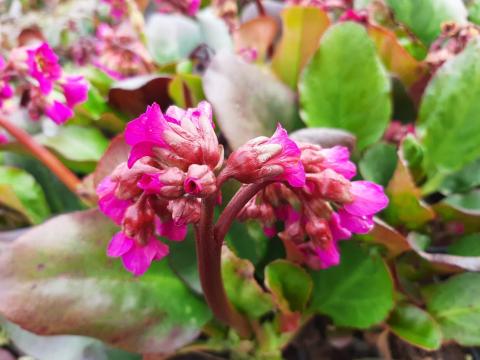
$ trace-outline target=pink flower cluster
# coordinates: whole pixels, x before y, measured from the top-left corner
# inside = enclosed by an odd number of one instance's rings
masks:
[[[157,7],[159,11],[164,13],[179,12],[185,14],[189,16],[195,16],[199,9],[201,4],[201,0],[156,0]]]
[[[113,27],[103,23],[97,27],[95,45],[94,64],[114,79],[121,79],[130,76],[147,74],[153,71],[154,67],[150,56],[147,50],[132,27],[127,21]]]
[[[352,233],[366,233],[373,228],[373,215],[383,209],[389,202],[381,186],[365,181],[350,181],[356,172],[356,167],[349,159],[349,150],[338,146],[327,150],[312,144],[297,143],[289,138],[287,132],[279,125],[272,137],[259,137],[249,141],[231,154],[223,166],[223,150],[214,131],[211,105],[203,101],[197,107],[184,110],[171,105],[164,115],[157,104],[148,107],[146,112],[128,124],[125,131],[125,139],[131,149],[128,161],[122,164],[98,186],[99,208],[121,227],[121,231],[114,236],[108,248],[108,255],[122,258],[125,267],[135,275],[142,275],[154,260],[159,260],[168,254],[168,246],[156,238],[162,236],[174,241],[184,240],[188,224],[198,224],[202,213],[202,203],[205,198],[218,199],[221,185],[227,180],[233,178],[245,184],[265,184],[263,190],[255,195],[239,214],[240,219],[256,219],[263,222],[266,234],[273,236],[277,233],[276,222],[283,221],[284,229],[278,234],[283,241],[290,259],[306,264],[316,269],[325,268],[339,263],[338,241],[351,237]]]
[[[153,260],[159,260],[168,254],[168,246],[157,239],[156,235],[165,237],[173,241],[180,241],[185,238],[188,224],[195,224],[200,220],[201,200],[217,191],[216,178],[214,172],[222,163],[223,157],[222,148],[219,144],[213,127],[211,105],[202,101],[197,107],[185,110],[171,105],[164,115],[158,105],[154,104],[142,115],[128,124],[125,133],[126,142],[132,147],[128,162],[122,164],[98,186],[99,206],[102,211],[123,228],[112,240],[108,248],[108,255],[122,258],[125,267],[135,275],[141,275],[147,270]]]
[[[17,90],[23,98],[28,100],[27,106],[32,120],[38,120],[43,113],[58,124],[62,124],[74,115],[73,108],[87,99],[88,85],[83,76],[64,76],[57,56],[46,42],[32,46],[16,48],[12,51],[8,63],[0,58],[0,107],[4,100],[13,96],[14,92],[11,84],[15,82]]]
[[[257,219],[263,223],[266,235],[273,236],[277,233],[283,242],[290,260],[303,263],[314,269],[324,269],[338,264],[340,260],[338,241],[350,238],[353,233],[364,234],[370,231],[374,226],[373,215],[386,207],[389,202],[381,186],[367,181],[349,181],[356,175],[356,167],[349,159],[349,150],[341,146],[325,149],[317,145],[298,143],[299,157],[304,170],[302,175],[296,174],[296,178],[290,177],[290,181],[272,183],[259,193],[245,206],[240,215],[240,220]],[[283,222],[283,230],[278,233],[276,223]],[[306,177],[303,186],[293,186],[302,184],[298,180],[301,176]]]

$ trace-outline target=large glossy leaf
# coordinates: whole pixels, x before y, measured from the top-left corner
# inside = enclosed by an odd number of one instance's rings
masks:
[[[23,353],[33,357],[37,360],[130,360],[140,360],[141,356],[110,348],[97,339],[79,336],[68,335],[50,336],[40,336],[26,331],[12,323],[0,321],[14,346]]]
[[[254,277],[254,267],[250,261],[238,258],[225,246],[222,248],[222,275],[227,296],[236,308],[243,313],[252,318],[258,318],[273,309],[273,302],[271,296],[262,289],[256,281]]]
[[[367,328],[384,320],[393,306],[393,284],[388,268],[380,256],[371,254],[353,241],[341,242],[341,260],[340,265],[311,273],[314,284],[311,307],[313,311],[329,315],[337,326]]]
[[[315,144],[325,148],[329,148],[338,145],[344,146],[348,148],[352,153],[355,149],[356,145],[356,139],[354,135],[347,131],[338,129],[328,128],[304,128],[295,131],[290,134],[290,138],[291,138],[297,141]]]
[[[362,149],[378,140],[384,132],[391,114],[390,81],[381,63],[376,54],[375,46],[365,30],[361,25],[349,22],[345,22],[329,28],[322,38],[320,46],[309,63],[304,70],[300,84],[300,95],[302,106],[302,117],[309,127],[326,126],[346,129],[356,135],[358,147]]]
[[[205,95],[212,104],[216,115],[216,119],[223,133],[232,147],[236,148],[254,137],[262,135],[269,136],[273,133],[278,122],[282,123],[288,130],[295,127],[297,123],[297,112],[294,93],[285,85],[280,82],[267,72],[262,70],[255,65],[246,63],[236,56],[224,51],[217,54],[212,61],[204,76],[203,83]]]
[[[467,12],[462,0],[386,0],[387,4],[391,7],[397,20],[406,24],[422,41],[428,45],[434,41],[441,32],[441,24],[447,21],[454,21],[458,23],[465,23],[467,19]]]
[[[265,281],[267,286],[272,293],[276,302],[282,311],[286,312],[297,311],[302,311],[305,307],[311,295],[313,285],[311,277],[304,269],[297,265],[286,260],[276,260],[265,267]]]
[[[50,211],[46,201],[44,193],[42,189],[35,180],[32,175],[20,169],[6,166],[0,166],[0,204],[17,211],[27,217],[31,223],[39,223],[49,217]]]
[[[445,178],[440,187],[441,193],[447,194],[461,192],[466,192],[480,185],[480,158],[474,162],[469,164],[463,168],[461,170],[450,175]]]
[[[243,222],[234,221],[228,233],[226,241],[232,251],[240,258],[249,260],[252,264],[257,265],[263,258],[267,250],[269,240],[265,235],[260,224],[258,222],[250,221],[245,223]]]
[[[316,7],[292,6],[284,9],[281,14],[283,26],[282,33],[282,38],[279,44],[272,60],[272,68],[282,81],[294,89],[296,88],[299,74],[319,45],[320,38],[330,24],[330,21],[327,13]]]
[[[464,346],[476,346],[480,345],[480,274],[474,273],[465,273],[453,277],[442,283],[433,285],[424,289],[424,296],[426,301],[427,309],[440,325],[445,340],[453,340]]]
[[[66,163],[77,171],[82,172],[91,172],[95,167],[96,163],[101,157],[108,146],[108,141],[98,129],[91,127],[84,127],[72,125],[60,127],[55,135],[51,136],[43,136],[38,137],[39,141],[46,146],[52,149],[63,158]]]
[[[439,326],[432,317],[432,316],[422,309],[410,304],[399,304],[393,311],[388,320],[388,324],[391,330],[398,336],[410,343],[428,350],[436,350],[441,346],[442,334]]]
[[[424,164],[427,171],[433,178],[448,174],[460,169],[480,157],[480,123],[477,119],[480,108],[480,64],[477,60],[480,56],[480,41],[477,39],[472,41],[466,49],[459,55],[445,63],[436,74],[428,86],[421,105],[419,122],[424,132],[423,141],[425,150],[424,157]],[[440,184],[433,182],[429,188],[436,190]]]
[[[170,269],[167,261],[156,262],[144,276],[136,278],[124,270],[119,260],[107,258],[105,251],[108,241],[117,230],[111,222],[95,209],[57,217],[44,224],[33,229],[10,244],[0,244],[0,291],[2,298],[0,305],[0,313],[13,322],[32,332],[45,335],[72,334],[96,337],[116,346],[138,353],[169,353],[194,339],[199,333],[200,328],[210,317],[210,313],[203,301],[192,294]]]

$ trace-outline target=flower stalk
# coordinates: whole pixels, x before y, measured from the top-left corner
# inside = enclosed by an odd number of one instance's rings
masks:
[[[68,189],[75,193],[76,193],[81,182],[74,173],[69,170],[60,160],[44,147],[39,144],[25,131],[4,118],[0,118],[0,127],[2,127],[24,146],[31,154],[41,162],[57,176],[60,181],[66,185]]]

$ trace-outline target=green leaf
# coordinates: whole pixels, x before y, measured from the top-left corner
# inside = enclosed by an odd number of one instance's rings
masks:
[[[275,300],[283,312],[302,311],[305,307],[311,295],[313,285],[311,277],[304,269],[297,265],[286,260],[276,260],[265,267],[265,281],[268,288],[272,293]]]
[[[457,240],[448,247],[448,253],[453,255],[466,256],[480,256],[480,233],[470,234],[471,235],[464,236]]]
[[[390,81],[381,63],[376,54],[375,46],[365,30],[361,25],[349,22],[345,22],[329,28],[322,38],[320,46],[310,62],[304,70],[300,84],[300,96],[302,107],[301,117],[309,127],[333,127],[346,129],[356,135],[359,149],[362,149],[378,140],[382,135],[388,123],[392,108],[390,96]]]
[[[32,175],[20,169],[6,166],[0,166],[0,203],[13,209],[25,215],[32,223],[36,224],[45,220],[51,214],[42,189],[35,180]]]
[[[398,160],[396,148],[394,145],[380,142],[367,149],[363,157],[359,163],[359,169],[361,174],[364,179],[386,186],[390,180],[395,170]]]
[[[462,223],[467,233],[480,231],[480,190],[475,190],[468,193],[451,195],[433,206],[434,209],[445,222],[453,221]]]
[[[476,24],[480,24],[480,1],[478,0],[472,0],[474,1],[470,1],[470,5],[468,7],[468,17],[470,21]]]
[[[112,222],[95,209],[57,217],[31,230],[10,244],[1,244],[0,259],[0,292],[2,296],[0,311],[8,320],[21,325],[25,329],[42,335],[73,334],[94,337],[129,351],[141,353],[169,353],[195,339],[201,328],[211,317],[209,310],[202,300],[196,297],[170,269],[166,260],[156,261],[144,276],[135,278],[123,268],[120,260],[107,258],[105,249],[112,235],[118,230]]]
[[[48,136],[42,135],[37,138],[42,144],[52,149],[66,160],[67,164],[77,171],[86,173],[94,170],[96,162],[100,159],[108,146],[108,141],[98,129],[91,127],[90,128],[73,125],[58,127],[58,133],[53,136]]]
[[[298,125],[298,117],[294,92],[270,74],[262,70],[258,66],[244,62],[238,57],[226,51],[222,51],[213,58],[203,78],[204,91],[207,98],[212,104],[215,111],[217,122],[232,148],[236,149],[247,141],[258,136],[270,136],[275,130],[277,123],[281,122],[288,131],[294,128]]]
[[[339,265],[323,270],[311,272],[314,285],[311,306],[311,310],[330,316],[336,325],[348,327],[367,328],[384,320],[393,306],[393,285],[391,276],[387,267],[381,257],[370,253],[353,241],[340,242],[341,254],[341,261]]]
[[[480,158],[474,162],[466,166],[459,171],[452,174],[446,177],[440,187],[441,191],[446,194],[460,192],[465,192],[470,190],[480,185]]]
[[[292,88],[296,89],[299,74],[309,59],[313,54],[317,48],[321,37],[330,24],[330,21],[327,13],[320,9],[315,7],[294,6],[284,8],[281,15],[283,24],[282,33],[282,37],[272,60],[272,69],[278,75],[281,80]]]
[[[228,297],[234,306],[241,312],[252,318],[258,318],[273,309],[273,302],[271,296],[267,293],[263,291],[254,278],[254,266],[247,260],[237,258],[226,246],[222,250],[222,275],[226,292]]]
[[[424,289],[424,297],[426,301],[427,310],[435,319],[440,324],[445,340],[453,340],[464,346],[476,346],[480,345],[480,274],[476,273],[465,273],[450,278],[443,283],[432,285]]]
[[[443,201],[446,203],[457,208],[459,208],[467,210],[480,211],[480,190],[474,190],[469,193],[465,194],[456,194],[448,197]]]
[[[397,20],[404,23],[425,43],[429,45],[434,41],[441,32],[441,26],[444,22],[451,21],[463,24],[467,22],[467,12],[462,0],[386,0],[387,4],[391,7]]]
[[[269,240],[265,235],[260,224],[257,222],[252,221],[244,223],[236,221],[234,221],[227,236],[227,242],[229,246],[235,253],[238,257],[249,260],[251,262],[256,265],[262,260],[267,250]]]
[[[169,96],[174,100],[175,104],[183,108],[188,107],[187,100],[189,100],[191,105],[195,106],[202,100],[204,100],[205,96],[203,92],[202,81],[201,77],[193,74],[182,73],[174,76],[168,87]],[[188,92],[187,96],[187,99],[185,92]]]
[[[407,304],[400,304],[393,311],[388,320],[388,324],[393,332],[402,339],[412,344],[428,350],[436,350],[441,346],[442,334],[439,326],[431,316],[425,311],[415,306]]]
[[[480,108],[480,64],[477,60],[480,56],[480,41],[478,39],[472,41],[462,53],[445,63],[437,72],[429,84],[422,101],[419,118],[419,123],[423,132],[423,142],[425,150],[424,157],[424,167],[430,176],[449,174],[462,168],[480,157],[480,121],[476,121]]]

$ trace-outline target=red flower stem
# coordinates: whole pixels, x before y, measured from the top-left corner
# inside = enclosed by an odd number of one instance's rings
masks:
[[[251,198],[258,192],[271,183],[272,182],[265,182],[257,184],[251,184],[247,186],[243,187],[238,191],[225,208],[219,218],[215,227],[215,238],[216,242],[222,244],[225,237],[228,231],[238,214]]]
[[[258,12],[260,15],[261,16],[265,16],[266,14],[266,12],[261,0],[255,0],[255,1],[257,8]]]
[[[2,127],[6,130],[26,148],[29,152],[49,169],[75,194],[81,182],[74,173],[69,170],[62,162],[49,151],[34,140],[27,132],[11,123],[10,121],[0,117],[0,127]]]
[[[199,272],[201,284],[206,301],[213,312],[217,319],[228,325],[234,329],[243,337],[248,337],[251,332],[250,325],[247,319],[236,310],[228,300],[223,283],[221,271],[221,253],[222,243],[215,241],[213,224],[214,216],[214,210],[218,194],[214,194],[202,202],[202,213],[200,221],[198,235],[196,238],[196,246]]]

